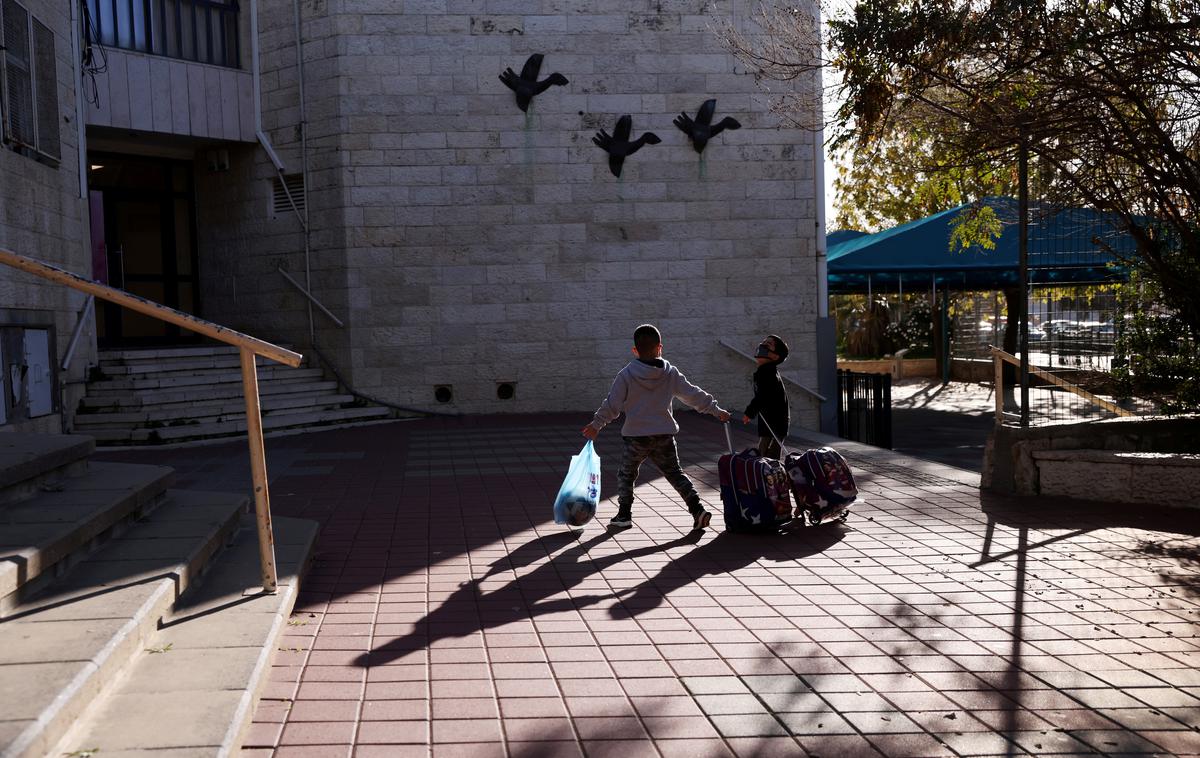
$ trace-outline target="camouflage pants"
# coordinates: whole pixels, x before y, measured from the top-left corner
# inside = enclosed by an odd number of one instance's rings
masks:
[[[673,434],[635,437],[623,437],[624,447],[618,477],[618,504],[621,512],[626,513],[630,511],[634,499],[633,490],[642,463],[648,458],[682,497],[690,512],[695,513],[702,509],[699,497],[691,481],[681,469]]]

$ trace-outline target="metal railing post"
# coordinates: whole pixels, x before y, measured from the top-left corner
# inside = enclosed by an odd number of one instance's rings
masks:
[[[0,263],[134,311],[195,332],[239,349],[247,417],[247,425],[264,591],[274,592],[278,585],[269,504],[268,484],[255,360],[257,355],[294,368],[301,364],[303,356],[292,351],[104,284],[86,279],[70,272],[0,248]]]
[[[263,590],[268,593],[274,593],[277,588],[277,580],[264,443],[263,438],[255,354],[245,347],[239,349],[247,420],[247,434],[250,454],[251,472],[258,536]]]
[[[95,300],[94,295],[88,294],[80,311],[77,318],[77,322],[61,365],[62,370],[67,370],[72,360],[84,327],[88,318],[92,312],[92,308]]]
[[[1003,370],[1003,362],[996,348],[992,347],[992,353],[994,368],[995,417],[996,423],[1003,424],[1004,403]]]

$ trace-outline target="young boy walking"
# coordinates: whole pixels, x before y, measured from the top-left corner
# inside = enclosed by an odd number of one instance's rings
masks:
[[[703,508],[695,488],[680,466],[675,440],[679,427],[672,414],[672,400],[677,397],[695,410],[714,416],[725,423],[731,415],[721,408],[710,394],[690,383],[678,369],[662,358],[661,334],[654,325],[644,324],[635,329],[633,351],[636,357],[616,377],[608,395],[581,434],[594,441],[602,428],[623,413],[626,417],[622,430],[624,445],[618,480],[618,513],[608,522],[611,529],[624,529],[632,526],[633,488],[642,462],[649,458],[682,497],[693,519],[693,530],[705,529],[712,515]]]
[[[788,348],[782,339],[775,335],[768,335],[759,345],[755,356],[758,366],[753,375],[754,396],[744,411],[743,424],[758,418],[759,452],[764,457],[779,459],[782,453],[780,442],[785,439],[789,429],[790,415],[789,403],[782,380],[778,373],[778,366],[788,357]]]

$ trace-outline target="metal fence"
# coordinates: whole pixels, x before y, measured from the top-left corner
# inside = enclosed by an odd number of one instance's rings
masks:
[[[837,416],[839,437],[889,449],[892,445],[891,393],[891,375],[855,372],[846,370],[838,370]]]
[[[233,68],[240,67],[239,15],[240,9],[237,1],[221,2],[210,0],[86,0],[86,25],[89,41],[105,46]]]

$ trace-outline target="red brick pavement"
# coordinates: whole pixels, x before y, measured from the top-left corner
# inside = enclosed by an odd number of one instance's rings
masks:
[[[550,506],[570,455],[579,450],[582,416],[514,416],[408,422],[269,440],[275,511],[323,522],[316,560],[279,651],[244,752],[253,758],[465,756],[888,756],[1200,754],[1200,637],[1200,524],[1178,515],[1114,510],[1093,505],[998,500],[901,457],[880,452],[853,456],[862,494],[849,522],[769,537],[736,536],[715,527],[697,538],[671,486],[644,469],[632,531],[608,535],[619,437],[612,429],[600,438],[606,500],[597,519],[579,536],[551,523]],[[116,453],[109,457],[162,460],[178,467],[184,486],[238,489],[246,479],[243,446],[233,444],[168,451]],[[719,425],[686,415],[679,441],[682,458],[709,508],[720,514],[714,462],[725,444]]]

